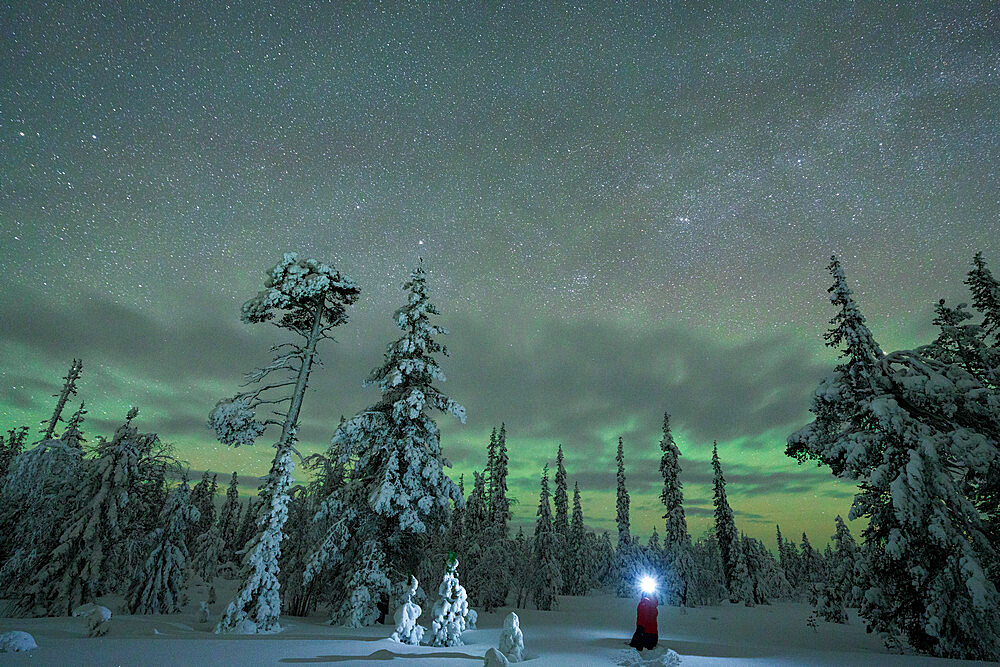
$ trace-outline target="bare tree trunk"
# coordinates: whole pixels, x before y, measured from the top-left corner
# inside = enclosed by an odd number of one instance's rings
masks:
[[[43,440],[53,439],[55,429],[59,421],[61,421],[61,413],[69,397],[76,394],[76,382],[79,377],[82,370],[82,361],[75,358],[67,375],[62,390],[57,396],[59,397],[52,416],[48,422],[41,422],[45,427],[43,431]]]
[[[317,307],[311,329],[302,355],[301,364],[289,408],[283,424],[281,436],[277,446],[280,452],[284,449],[290,447],[294,431],[297,424],[313,361],[315,356],[317,344],[321,337],[322,319],[324,312],[324,302],[320,300]]]

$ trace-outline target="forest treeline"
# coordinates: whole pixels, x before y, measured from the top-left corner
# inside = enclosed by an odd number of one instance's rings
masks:
[[[788,438],[787,453],[802,462],[813,459],[859,487],[848,517],[868,520],[859,545],[837,515],[830,543],[821,554],[804,534],[793,542],[776,527],[777,554],[737,529],[717,448],[712,451],[714,527],[694,539],[685,519],[680,452],[665,413],[661,449],[663,526],[644,541],[631,534],[623,439],[617,449],[617,537],[587,528],[578,483],[571,492],[562,446],[555,452],[553,480],[547,463],[541,473],[535,531],[512,535],[506,426],[494,429],[486,446],[484,469],[474,473],[470,490],[447,474],[435,413],[465,421],[465,408],[438,389],[445,376],[437,360],[446,353],[421,262],[403,286],[406,301],[392,316],[401,333],[366,380],[380,390],[379,400],[338,425],[325,453],[301,457],[296,434],[311,375],[334,328],[345,324],[361,290],[354,281],[328,265],[289,252],[266,276],[264,289],[241,308],[244,323],[272,323],[288,335],[267,364],[248,372],[241,392],[216,404],[208,419],[221,443],[248,447],[273,428],[276,454],[256,500],[240,502],[235,472],[217,511],[218,477],[207,472],[191,489],[186,466],[156,434],[140,433],[134,407],[111,438],[84,438],[85,403],[64,419],[84,366],[75,359],[38,440],[29,445],[28,427],[15,428],[0,440],[0,591],[9,615],[62,615],[105,594],[119,594],[130,613],[173,613],[185,606],[193,580],[210,585],[220,575],[241,582],[216,624],[216,633],[268,633],[280,630],[280,614],[305,615],[324,608],[333,622],[359,626],[380,622],[390,610],[427,599],[422,582],[456,591],[460,574],[471,605],[485,611],[505,606],[551,609],[564,597],[604,588],[629,597],[644,574],[658,577],[662,602],[680,606],[808,600],[816,610],[810,621],[846,622],[851,607],[891,646],[955,658],[996,659],[1000,654],[1000,558],[1000,287],[979,253],[966,279],[973,305],[937,303],[934,320],[938,337],[920,348],[885,353],[869,330],[836,258],[829,265],[834,316],[825,343],[840,352],[840,361],[812,395],[813,421]],[[292,475],[296,462],[311,472],[309,483],[295,485]]]

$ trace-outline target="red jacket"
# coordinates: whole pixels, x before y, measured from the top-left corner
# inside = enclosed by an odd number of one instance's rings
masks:
[[[637,625],[641,627],[646,633],[653,634],[657,634],[657,627],[656,620],[658,611],[656,601],[648,597],[643,597],[640,601],[637,608]]]

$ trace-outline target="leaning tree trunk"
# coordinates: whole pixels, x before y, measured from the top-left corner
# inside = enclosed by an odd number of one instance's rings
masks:
[[[48,440],[53,438],[55,429],[59,421],[61,421],[61,414],[69,397],[77,393],[76,386],[76,382],[79,377],[82,370],[82,360],[74,359],[70,369],[66,377],[52,416],[48,422],[42,422],[45,427],[43,431],[43,440]]]
[[[217,633],[240,631],[242,622],[253,616],[255,631],[269,633],[279,630],[280,603],[278,595],[278,553],[273,554],[273,559],[262,554],[268,545],[279,552],[287,515],[281,508],[286,507],[292,471],[294,466],[291,456],[298,419],[317,345],[322,336],[323,301],[320,299],[302,355],[298,375],[278,443],[270,474],[261,493],[266,509],[259,519],[261,528],[247,549],[248,556],[257,555],[261,557],[251,559],[246,581],[226,610],[215,631]],[[248,616],[247,610],[254,612]]]

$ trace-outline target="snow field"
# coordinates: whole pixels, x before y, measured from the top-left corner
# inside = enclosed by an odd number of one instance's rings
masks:
[[[658,621],[660,641],[657,652],[639,654],[625,645],[634,629],[636,600],[597,595],[584,597],[560,597],[556,611],[516,610],[524,636],[525,664],[544,666],[661,665],[668,649],[678,652],[685,667],[729,665],[745,666],[804,665],[838,666],[946,666],[982,664],[922,656],[889,654],[875,635],[869,635],[852,611],[847,626],[820,622],[816,632],[805,624],[811,610],[806,604],[784,603],[749,608],[731,604],[685,610],[661,606]],[[211,633],[213,623],[197,623],[199,600],[192,595],[192,602],[180,614],[137,616],[115,614],[106,637],[89,638],[83,618],[0,618],[0,633],[18,630],[31,633],[40,648],[23,653],[4,654],[3,665],[81,665],[282,665],[332,663],[340,665],[421,665],[447,667],[479,667],[487,650],[498,645],[504,618],[512,609],[508,607],[479,615],[479,629],[463,633],[463,647],[408,646],[391,640],[392,624],[355,629],[327,625],[325,616],[302,618],[282,616],[283,633],[269,636],[220,636]],[[221,613],[226,597],[220,593],[221,602],[211,605],[214,619]],[[420,623],[430,626],[430,614],[425,611]]]

